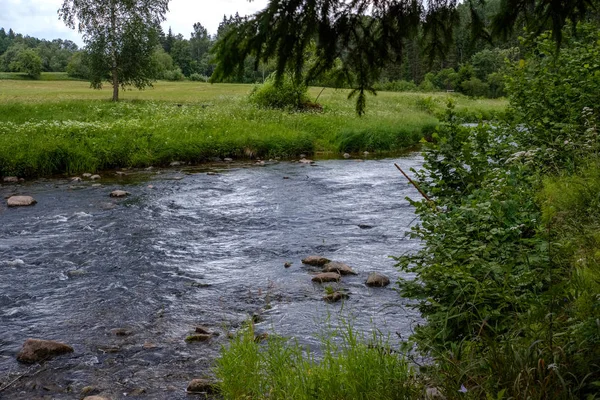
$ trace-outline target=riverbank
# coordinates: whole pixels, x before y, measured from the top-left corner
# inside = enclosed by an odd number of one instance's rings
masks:
[[[124,101],[115,104],[108,101],[108,87],[101,91],[90,90],[86,82],[66,81],[0,81],[0,176],[15,176],[24,177],[82,173],[125,167],[165,166],[175,161],[196,164],[219,158],[247,159],[254,158],[290,158],[322,152],[340,156],[345,153],[394,153],[411,147],[433,131],[448,99],[454,99],[460,114],[468,120],[491,117],[503,111],[505,104],[503,100],[473,100],[458,94],[383,93],[369,99],[367,116],[360,118],[355,115],[353,102],[347,100],[347,91],[312,88],[309,95],[323,105],[323,112],[294,113],[256,108],[245,100],[253,85],[220,84],[216,85],[193,82],[157,82],[151,90],[124,92]]]

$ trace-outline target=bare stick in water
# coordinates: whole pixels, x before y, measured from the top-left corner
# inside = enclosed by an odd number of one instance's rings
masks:
[[[398,164],[395,163],[396,168],[403,174],[406,178],[419,192],[426,200],[433,203],[433,202],[422,190],[418,185],[418,184],[411,179],[398,165]]]

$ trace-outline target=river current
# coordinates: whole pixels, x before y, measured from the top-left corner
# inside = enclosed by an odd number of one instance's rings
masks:
[[[73,183],[64,179],[50,179],[0,187],[1,198],[14,194],[32,195],[38,202],[35,206],[8,209],[4,201],[0,207],[0,389],[1,399],[80,399],[83,387],[92,386],[109,398],[186,399],[186,384],[193,378],[208,376],[222,345],[253,314],[260,315],[256,330],[297,338],[301,343],[318,348],[318,338],[328,320],[335,325],[341,315],[364,333],[376,329],[396,340],[406,339],[420,317],[393,288],[368,288],[364,283],[369,272],[385,273],[394,282],[399,275],[390,256],[416,250],[420,244],[405,235],[417,221],[406,197],[417,199],[419,194],[392,165],[396,162],[405,170],[421,167],[422,159],[415,153],[402,158],[373,160],[322,160],[312,166],[284,161],[263,167],[224,163],[210,167],[217,175],[208,175],[206,169],[127,171],[125,177],[104,171],[99,187],[90,182]],[[351,296],[343,303],[325,304],[323,286],[310,282],[315,269],[301,264],[302,257],[319,255],[349,264],[360,274],[343,278],[340,284]],[[31,367],[17,362],[15,356],[27,338],[59,340],[74,347],[75,352]],[[206,343],[186,343],[185,338],[200,324],[219,334]],[[110,199],[109,192],[119,188],[131,193],[126,199]],[[128,330],[129,336],[116,336],[114,329]]]

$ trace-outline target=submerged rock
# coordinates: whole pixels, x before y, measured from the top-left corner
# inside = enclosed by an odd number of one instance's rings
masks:
[[[324,265],[323,272],[336,272],[342,275],[357,275],[357,274],[351,267],[346,264],[339,262],[332,261]]]
[[[195,333],[199,334],[208,335],[213,335],[215,334],[206,327],[202,326],[196,326],[195,329]]]
[[[193,334],[186,337],[185,341],[189,343],[192,342],[205,342],[211,339],[212,338],[212,334]]]
[[[29,196],[12,196],[8,198],[7,203],[8,207],[13,207],[30,206],[36,204],[37,202],[33,197]]]
[[[336,282],[340,280],[341,276],[341,275],[335,272],[325,272],[327,273],[322,273],[315,276],[312,279],[313,282],[321,283],[328,282]]]
[[[316,266],[322,266],[330,262],[330,260],[326,258],[319,256],[308,256],[302,260],[303,265],[304,264]]]
[[[387,276],[377,273],[373,272],[375,273],[370,273],[367,279],[366,284],[367,286],[374,287],[384,287],[390,284],[390,280]]]
[[[116,190],[110,193],[110,197],[117,197],[115,198],[125,197],[129,195],[131,193],[121,190]]]
[[[133,334],[134,333],[130,330],[125,328],[114,328],[116,329],[111,329],[110,333],[113,335],[117,336],[121,336],[121,337],[125,336],[129,336]]]
[[[217,392],[217,387],[216,382],[206,379],[193,379],[189,384],[187,388],[187,393],[203,393],[212,394]]]
[[[17,356],[17,361],[25,363],[34,363],[43,361],[62,354],[70,353],[74,351],[72,347],[62,343],[48,340],[32,339],[27,339],[23,345],[23,347]]]

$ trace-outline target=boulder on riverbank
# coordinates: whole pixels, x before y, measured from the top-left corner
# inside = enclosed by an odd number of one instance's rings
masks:
[[[7,203],[8,207],[13,207],[30,206],[36,204],[37,202],[33,197],[29,196],[12,196],[8,198]]]
[[[357,275],[357,274],[351,267],[346,264],[339,262],[332,261],[324,265],[323,270],[323,272],[335,272],[341,275]]]
[[[318,283],[332,282],[336,282],[340,280],[341,276],[341,275],[335,272],[329,272],[325,273],[322,273],[317,275],[312,278],[312,281]]]
[[[330,260],[326,258],[320,256],[316,256],[312,255],[314,256],[309,256],[303,259],[301,263],[314,266],[322,266],[330,262]]]
[[[23,347],[17,356],[17,361],[25,363],[34,363],[43,361],[54,357],[60,355],[73,352],[74,350],[72,347],[62,343],[54,341],[35,339],[27,339],[23,345]]]
[[[390,280],[387,276],[377,273],[374,272],[369,274],[368,279],[367,277],[366,285],[370,287],[384,287],[389,285],[390,284]]]
[[[10,176],[8,177],[4,177],[3,180],[4,183],[17,183],[19,182],[19,178],[18,177]]]

